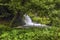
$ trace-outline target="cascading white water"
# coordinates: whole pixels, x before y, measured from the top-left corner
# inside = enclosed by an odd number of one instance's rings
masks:
[[[25,18],[25,20],[24,20],[26,24],[23,26],[35,26],[37,27],[40,26],[38,27],[43,26],[41,27],[46,26],[46,25],[41,24],[33,23],[31,19],[28,15],[25,14],[24,16]]]
[[[25,16],[25,20],[24,20],[26,24],[28,24],[32,23],[32,22],[31,18],[27,15],[25,13],[24,18]]]

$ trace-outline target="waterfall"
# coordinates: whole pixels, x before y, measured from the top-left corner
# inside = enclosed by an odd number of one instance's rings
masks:
[[[24,18],[25,16],[25,20],[24,20],[26,24],[31,23],[32,23],[32,22],[31,18],[27,15],[25,13]]]
[[[27,15],[26,14],[24,15],[25,21],[24,19],[25,25],[23,26],[30,26],[34,27],[33,26],[39,27],[43,26],[42,27],[47,25],[37,23],[33,23],[31,18]]]

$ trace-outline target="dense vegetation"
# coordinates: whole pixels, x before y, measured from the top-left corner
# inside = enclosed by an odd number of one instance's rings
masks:
[[[60,25],[60,0],[0,0],[0,39],[3,40],[20,40],[18,39],[25,40],[59,40],[60,38],[59,39],[60,33],[59,29]],[[24,20],[23,14],[24,16],[24,14],[28,14],[32,19],[34,22],[38,22],[39,23],[48,25],[52,27],[53,28],[48,29],[50,28],[36,28],[22,29],[17,29],[13,28],[13,29],[9,27],[16,27],[24,24],[23,20]]]
[[[59,22],[60,18],[60,0],[11,0],[7,1],[9,0],[2,1],[4,0],[0,0],[0,11],[1,9],[0,14],[0,18],[3,22],[3,18],[4,19],[8,21],[7,25],[8,23],[11,27],[12,24],[15,24],[13,22],[17,20],[14,20],[18,18],[19,21],[19,17],[20,17],[24,16],[22,15],[26,13],[27,14],[30,16],[31,16],[32,20],[40,23],[49,25],[56,26],[60,26],[60,20]],[[14,22],[17,24],[20,24],[18,22]],[[36,18],[36,16],[37,16],[37,17]],[[21,21],[21,23],[22,23],[22,22]],[[58,24],[59,25],[57,25],[57,24]]]
[[[5,28],[1,29],[0,27],[0,40],[60,40],[60,26],[59,28],[57,27],[54,27],[50,28],[27,28],[29,29],[24,28],[20,29],[19,27],[19,29],[15,28]],[[1,27],[4,27],[2,24]],[[6,27],[6,26],[5,25],[5,27]]]

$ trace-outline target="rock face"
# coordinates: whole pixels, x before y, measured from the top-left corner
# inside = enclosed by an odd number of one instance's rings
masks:
[[[27,15],[25,13],[24,17],[25,17],[24,23],[25,21],[25,25],[22,26],[31,26],[34,27],[32,26],[37,27],[41,27],[46,26],[46,25],[35,23],[32,22],[31,18]]]
[[[18,13],[16,18],[13,23],[13,27],[19,26],[23,26],[25,23],[23,19],[20,15],[20,13]]]

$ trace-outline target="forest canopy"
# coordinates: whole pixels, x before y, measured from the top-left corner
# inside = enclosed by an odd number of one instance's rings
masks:
[[[50,26],[57,26],[58,27],[60,26],[60,0],[0,0],[0,24],[5,24],[11,26],[11,25],[15,24],[14,25],[16,24],[17,25],[18,24],[18,25],[22,25],[20,23],[23,23],[17,20],[20,20],[19,18],[22,18],[23,19],[23,16],[24,14],[28,14],[32,18],[33,21],[37,22],[42,24],[50,25]],[[14,24],[14,23],[16,23]],[[20,23],[19,23],[20,22]]]

